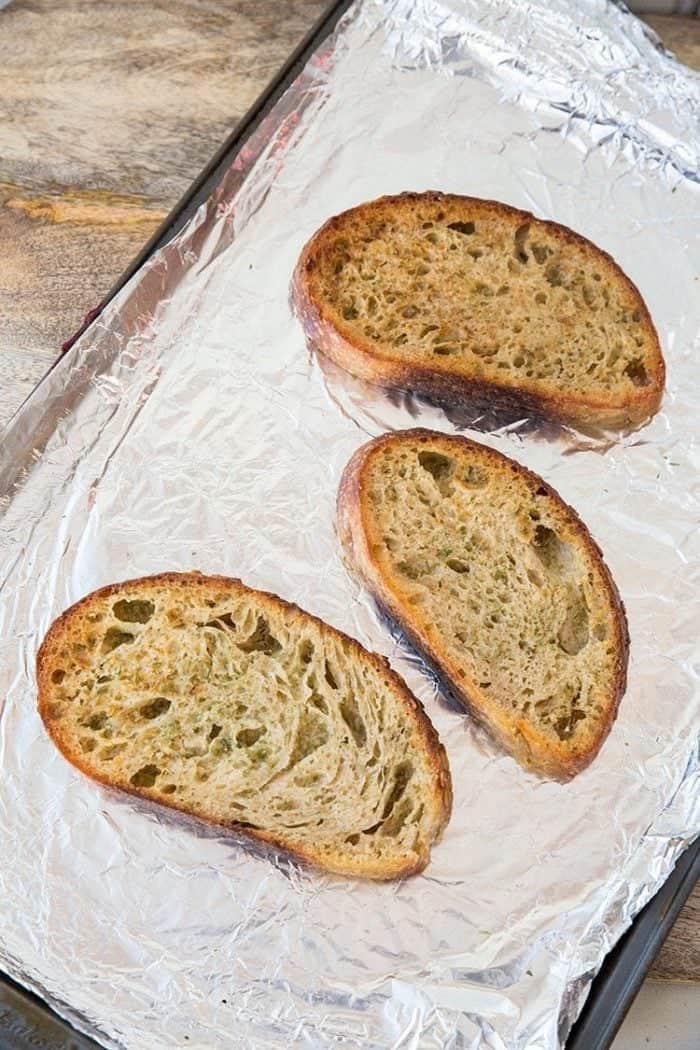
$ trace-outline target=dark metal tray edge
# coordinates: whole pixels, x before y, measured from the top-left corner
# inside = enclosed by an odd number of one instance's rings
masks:
[[[566,1041],[566,1050],[608,1050],[634,999],[654,959],[700,876],[700,842],[698,838],[679,858],[672,873],[608,955],[594,980],[582,1010]],[[62,348],[65,353],[93,323],[116,295],[149,258],[179,231],[208,197],[240,148],[302,69],[310,55],[335,26],[354,0],[335,0],[321,16],[176,205],[96,308],[91,310],[80,327]],[[0,971],[0,1050],[99,1050],[99,1044],[81,1034],[37,995]]]

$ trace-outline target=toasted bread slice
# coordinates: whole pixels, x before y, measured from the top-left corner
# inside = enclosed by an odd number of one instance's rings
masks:
[[[641,423],[660,408],[666,371],[656,331],[640,293],[609,255],[566,227],[494,201],[428,192],[384,197],[349,210],[329,220],[310,240],[300,257],[293,280],[293,299],[310,343],[354,376],[386,387],[405,389],[451,404],[487,404],[509,418],[533,415],[588,425],[623,428]]]
[[[71,763],[96,780],[274,845],[328,871],[376,879],[396,878],[422,871],[451,811],[451,784],[446,754],[422,707],[385,660],[364,650],[357,642],[275,596],[250,589],[237,580],[194,573],[170,573],[104,587],[69,608],[51,627],[37,655],[38,710],[54,743]]]
[[[628,634],[623,606],[598,548],[574,511],[541,478],[495,450],[466,439],[422,430],[411,430],[381,437],[360,448],[344,471],[338,498],[338,532],[350,562],[377,600],[443,679],[453,695],[524,766],[556,779],[567,780],[593,761],[611,727],[627,682]]]

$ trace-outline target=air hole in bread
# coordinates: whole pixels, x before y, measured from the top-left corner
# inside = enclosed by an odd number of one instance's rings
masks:
[[[314,653],[314,644],[308,639],[304,639],[301,644],[299,652],[299,658],[303,664],[308,665],[312,660]]]
[[[221,734],[222,730],[222,726],[217,724],[212,724],[212,725],[209,731],[207,739],[211,742],[215,740]]]
[[[115,618],[124,622],[146,624],[153,615],[155,608],[154,603],[148,600],[132,599],[119,599],[112,607],[112,611]]]
[[[143,787],[150,788],[154,785],[161,771],[159,767],[154,764],[148,764],[143,766],[132,775],[129,782],[136,787]]]
[[[418,580],[429,572],[429,566],[421,559],[417,557],[412,559],[401,561],[396,564],[397,570],[403,575],[413,580]]]
[[[338,690],[338,681],[327,659],[325,661],[324,677],[327,683],[333,690]]]
[[[525,250],[525,246],[528,238],[530,227],[530,223],[524,223],[516,229],[514,236],[514,255],[518,262],[524,265],[528,263],[529,257]]]
[[[258,727],[243,728],[236,735],[236,742],[239,747],[247,748],[251,747],[258,742],[262,736],[266,733],[265,727]]]
[[[384,836],[394,837],[398,835],[404,826],[411,811],[413,803],[411,799],[403,799],[393,810],[389,817],[383,823],[380,833]]]
[[[82,751],[88,753],[93,751],[96,747],[97,741],[92,737],[80,737],[80,743]]]
[[[382,822],[381,820],[362,830],[362,835],[371,835],[375,834],[377,830],[381,827]]]
[[[163,697],[158,697],[144,705],[139,710],[140,714],[147,719],[154,719],[166,713],[171,708],[171,701]]]
[[[446,456],[432,451],[420,451],[417,457],[422,468],[432,476],[439,490],[443,496],[451,494],[452,490],[451,479],[455,470],[455,461]]]
[[[448,224],[448,229],[451,229],[461,234],[469,236],[475,233],[476,228],[474,222],[456,221]]]
[[[100,652],[104,655],[108,654],[120,646],[134,641],[134,635],[128,632],[124,632],[115,627],[110,627],[106,632],[104,636]]]
[[[544,274],[545,278],[548,284],[553,287],[560,287],[564,284],[565,276],[561,266],[557,263],[552,263],[545,269]]]
[[[106,713],[101,711],[95,713],[92,715],[82,723],[85,727],[95,731],[101,730],[108,724],[108,717]]]
[[[446,565],[454,572],[461,575],[469,572],[470,568],[468,564],[459,558],[448,558],[446,561]]]
[[[538,264],[542,265],[552,253],[552,249],[545,245],[532,242],[530,247],[533,255]]]
[[[532,544],[535,553],[547,571],[556,574],[566,573],[573,563],[573,553],[569,545],[560,539],[555,531],[542,524],[538,524],[535,529]]]
[[[178,789],[177,784],[166,784],[160,789],[163,794],[171,794],[175,793]]]
[[[309,699],[310,704],[324,714],[329,714],[329,707],[325,700],[318,693],[313,693]]]
[[[231,741],[227,737],[223,737],[217,734],[217,735],[211,745],[211,753],[215,756],[219,757],[228,754],[232,751]]]
[[[627,365],[624,370],[626,375],[630,378],[635,386],[643,386],[648,384],[648,375],[645,366],[639,358],[633,358]]]
[[[303,713],[300,719],[294,749],[289,764],[290,769],[302,761],[328,741],[328,731],[324,723],[316,714],[307,711]]]
[[[558,643],[561,649],[569,655],[576,655],[587,645],[589,638],[589,614],[582,592],[578,591],[572,595],[564,621],[558,633]]]
[[[353,696],[350,695],[340,702],[339,708],[341,716],[343,720],[350,730],[356,745],[360,747],[364,746],[367,740],[367,732],[365,724],[361,716],[357,702]]]
[[[248,653],[258,651],[268,655],[273,655],[281,650],[282,647],[280,643],[272,634],[267,619],[260,614],[257,619],[257,626],[253,633],[246,641],[238,643],[240,649],[244,652]]]
[[[412,763],[407,760],[398,764],[395,768],[392,789],[386,801],[381,818],[385,819],[390,815],[395,805],[403,796],[414,772],[414,768]]]
[[[561,740],[565,740],[571,737],[575,731],[577,723],[586,719],[586,713],[579,708],[573,707],[569,714],[560,716],[554,724],[554,729],[557,735]]]
[[[65,670],[61,668],[57,668],[52,672],[50,681],[55,684],[60,684],[64,679],[66,674]]]
[[[584,283],[582,290],[582,293],[584,301],[588,307],[593,308],[595,304],[596,299],[595,292],[590,286]]]
[[[219,630],[223,630],[227,628],[231,630],[235,630],[236,626],[230,612],[227,612],[206,623],[205,626],[215,628]]]

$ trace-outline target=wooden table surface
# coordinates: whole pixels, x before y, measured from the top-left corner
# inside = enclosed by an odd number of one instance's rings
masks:
[[[15,0],[0,12],[0,427],[4,424],[52,363],[63,343],[108,290],[326,6],[326,0],[151,0],[85,2],[81,0]],[[690,899],[655,964],[652,977],[700,981],[700,887]],[[688,64],[700,69],[700,21],[670,16],[648,18],[666,45]]]

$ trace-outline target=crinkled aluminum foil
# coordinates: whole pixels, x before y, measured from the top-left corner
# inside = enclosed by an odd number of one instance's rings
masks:
[[[700,828],[698,737],[698,521],[700,300],[698,78],[674,63],[625,10],[596,0],[568,4],[560,0],[364,0],[352,8],[243,150],[219,189],[179,236],[147,264],[32,396],[4,437],[2,452],[1,748],[0,962],[107,1046],[137,1048],[290,1047],[553,1048],[561,1045],[603,958]],[[274,862],[233,839],[205,833],[92,785],[54,751],[35,712],[34,656],[49,622],[70,602],[108,581],[193,566],[276,591],[384,653],[424,702],[449,752],[455,787],[454,817],[425,875],[392,886],[345,881]],[[330,214],[383,193],[428,187],[498,198],[568,224],[610,251],[643,290],[669,361],[664,409],[644,430],[618,439],[541,431],[525,422],[502,429],[347,381],[309,355],[288,303],[289,276],[303,242]],[[343,567],[332,524],[337,483],[346,460],[370,436],[417,422],[448,431],[467,429],[544,475],[583,516],[605,553],[628,609],[632,641],[629,687],[611,735],[593,766],[566,786],[541,781],[521,770],[447,704],[417,658],[390,633]]]

